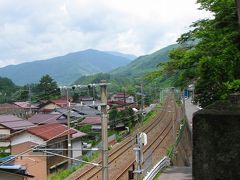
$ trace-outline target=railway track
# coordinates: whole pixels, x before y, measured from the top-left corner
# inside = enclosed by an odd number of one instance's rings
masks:
[[[172,120],[176,117],[173,117],[176,111],[176,107],[174,102],[172,102],[171,98],[167,98],[165,103],[163,107],[164,110],[159,112],[155,118],[144,126],[138,131],[145,132],[148,136],[148,145],[144,148],[143,152],[145,153],[152,148],[153,154],[160,145],[164,141],[171,131],[172,127]],[[111,150],[109,154],[109,179],[127,179],[129,168],[134,164],[135,158],[133,151],[133,148],[135,144],[135,137],[136,131],[133,134],[127,137],[118,145]],[[97,180],[101,179],[101,167],[98,167],[87,165],[81,169],[70,176],[68,179],[75,180],[81,180],[81,179],[85,180],[90,179]],[[96,162],[99,164],[102,162],[100,157]],[[168,112],[171,106],[173,114]],[[164,126],[164,124],[168,124]]]

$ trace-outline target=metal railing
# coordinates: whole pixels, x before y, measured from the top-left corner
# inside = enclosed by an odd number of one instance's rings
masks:
[[[170,161],[169,157],[165,156],[164,157],[164,158],[159,161],[151,170],[151,171],[147,173],[147,174],[144,178],[143,180],[152,180],[157,174],[157,173],[167,166],[168,166],[170,165]]]

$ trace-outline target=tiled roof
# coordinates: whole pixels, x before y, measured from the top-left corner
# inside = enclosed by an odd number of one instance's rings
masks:
[[[56,138],[66,136],[68,133],[73,134],[77,133],[77,131],[72,129],[69,131],[66,131],[68,128],[64,125],[56,123],[52,124],[40,125],[36,127],[28,128],[26,131],[39,137],[43,139],[44,140],[48,140],[53,138],[56,137]],[[64,132],[65,130],[66,132]]]
[[[98,117],[87,117],[80,123],[83,124],[91,124],[89,125],[101,124],[101,117],[97,116]]]
[[[38,109],[38,107],[33,105],[28,102],[14,102],[14,104],[22,108],[26,109],[30,109],[30,108],[34,109]]]
[[[10,115],[0,115],[0,124],[10,129],[15,130],[19,130],[34,126],[34,124],[26,120],[21,119],[16,116]]]
[[[63,115],[61,114],[36,114],[34,115],[30,118],[29,117],[29,121],[35,124],[46,124],[59,123],[63,123],[63,124],[67,123],[66,117],[65,119],[59,119],[59,120],[57,119]]]

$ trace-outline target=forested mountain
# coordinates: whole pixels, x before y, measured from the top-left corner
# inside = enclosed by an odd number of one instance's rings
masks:
[[[15,84],[22,85],[37,82],[43,75],[48,74],[52,76],[59,84],[70,84],[79,77],[83,75],[87,75],[94,74],[102,72],[108,72],[118,67],[123,66],[130,63],[130,59],[97,50],[90,49],[83,51],[67,54],[67,55],[44,60],[30,62],[17,65],[12,65],[0,68],[0,76],[7,77],[11,79]]]
[[[157,69],[157,65],[161,62],[164,62],[168,60],[169,58],[169,51],[175,48],[177,48],[177,45],[175,44],[168,46],[157,51],[151,54],[142,56],[139,57],[126,66],[120,67],[110,72],[110,74],[115,75],[121,76],[136,77],[141,77],[146,74],[152,71]]]

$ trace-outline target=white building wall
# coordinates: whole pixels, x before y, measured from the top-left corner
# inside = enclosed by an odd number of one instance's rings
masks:
[[[22,132],[24,133],[21,133],[12,137],[11,140],[11,145],[15,145],[20,144],[25,142],[29,142],[27,141],[32,142],[38,144],[46,145],[46,144],[42,138],[41,140],[41,138],[27,132]]]
[[[126,100],[127,103],[134,103],[134,97],[133,96],[129,96]]]
[[[78,138],[79,139],[74,139],[72,142],[72,149],[82,149],[82,143],[80,139]],[[72,156],[73,158],[77,158],[81,156],[82,156],[82,151],[78,150],[76,151],[72,151]]]
[[[0,134],[3,135],[10,135],[10,129],[0,129]],[[0,128],[1,128],[1,127],[0,126]]]

